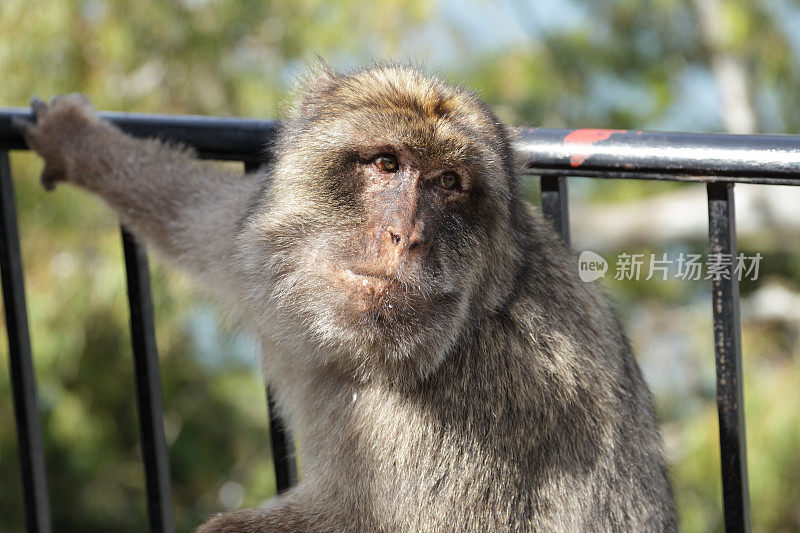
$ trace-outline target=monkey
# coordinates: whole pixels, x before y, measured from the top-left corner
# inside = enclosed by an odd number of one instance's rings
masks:
[[[600,287],[580,281],[573,256],[540,211],[522,198],[513,134],[474,92],[427,74],[415,66],[385,63],[338,72],[323,63],[309,70],[270,150],[274,157],[264,169],[246,175],[198,161],[192,149],[155,139],[134,139],[98,116],[80,94],[31,103],[36,121],[16,121],[27,142],[43,159],[42,185],[73,184],[101,197],[137,237],[192,275],[232,309],[263,346],[263,369],[279,410],[298,443],[304,474],[301,482],[260,508],[229,511],[212,517],[197,532],[675,531],[678,527],[672,491],[651,396],[610,300]]]

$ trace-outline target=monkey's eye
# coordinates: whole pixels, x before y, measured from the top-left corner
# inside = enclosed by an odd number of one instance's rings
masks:
[[[398,163],[396,157],[392,155],[388,154],[381,154],[374,158],[373,163],[380,169],[386,172],[395,172],[398,168]]]
[[[448,190],[456,189],[459,185],[459,176],[454,172],[444,172],[439,176],[437,181],[437,185],[442,188]]]

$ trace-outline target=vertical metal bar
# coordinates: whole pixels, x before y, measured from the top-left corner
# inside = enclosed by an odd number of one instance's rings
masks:
[[[742,377],[741,342],[738,277],[734,272],[737,250],[733,184],[707,183],[709,222],[709,257],[719,254],[725,254],[717,257],[731,257],[727,276],[712,276],[712,293],[716,371],[716,393],[718,410],[725,527],[728,532],[750,531],[750,517]]]
[[[277,413],[276,406],[268,387],[266,391],[268,412],[270,427],[270,437],[276,481],[277,493],[283,492],[297,483],[297,471],[294,459],[294,446],[283,422]],[[258,170],[261,161],[255,160],[245,161],[245,172],[252,172]]]
[[[26,526],[27,532],[50,533],[51,526],[45,464],[34,370],[32,360],[26,306],[14,193],[9,161],[8,151],[0,151],[0,232],[0,270],[2,274],[2,287],[9,347],[9,357],[19,456],[21,469]]]
[[[245,171],[246,173],[258,171],[262,162],[257,159],[249,159],[244,161]]]
[[[145,472],[147,503],[150,532],[172,533],[174,529],[168,458],[162,415],[162,391],[155,335],[152,300],[146,251],[128,231],[122,228],[122,239],[126,266],[128,293],[131,314],[130,323],[135,372],[137,404],[139,419],[140,436]]]
[[[297,473],[296,464],[294,458],[294,446],[284,425],[281,419],[277,414],[274,401],[268,387],[267,389],[267,398],[270,427],[270,438],[271,442],[277,489],[278,493],[283,492],[297,483]]]
[[[568,203],[566,177],[561,176],[541,176],[541,191],[542,212],[552,223],[556,231],[562,238],[568,248],[570,245],[570,236]]]

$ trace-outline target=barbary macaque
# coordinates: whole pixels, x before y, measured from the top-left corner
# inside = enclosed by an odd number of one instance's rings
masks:
[[[580,282],[574,259],[539,210],[523,201],[509,131],[474,94],[402,65],[377,65],[340,74],[322,64],[308,77],[272,148],[274,161],[249,176],[196,160],[191,149],[155,140],[134,139],[95,115],[87,101],[78,94],[32,104],[36,122],[19,121],[29,146],[44,159],[43,185],[67,182],[97,194],[115,210],[125,227],[216,293],[263,343],[264,371],[280,411],[298,442],[305,475],[299,484],[260,508],[221,513],[199,528],[201,532],[675,531],[676,515],[651,397],[610,303],[596,284]]]

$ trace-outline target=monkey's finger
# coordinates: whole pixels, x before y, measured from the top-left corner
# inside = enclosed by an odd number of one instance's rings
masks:
[[[77,103],[85,105],[90,105],[90,100],[84,94],[76,92],[72,92],[64,98]]]
[[[29,119],[21,117],[14,117],[11,121],[11,126],[21,132],[29,149],[36,149],[36,142],[34,132],[36,125]]]
[[[37,121],[44,116],[47,112],[47,104],[42,100],[35,96],[31,100],[30,104],[33,111],[35,117]]]
[[[24,117],[13,117],[11,120],[11,124],[13,128],[19,131],[24,134],[26,134],[32,130],[35,126],[34,122]]]
[[[50,167],[45,165],[40,177],[40,182],[44,189],[48,191],[51,191],[55,189],[56,185],[59,181],[63,181],[63,176],[61,172]]]

